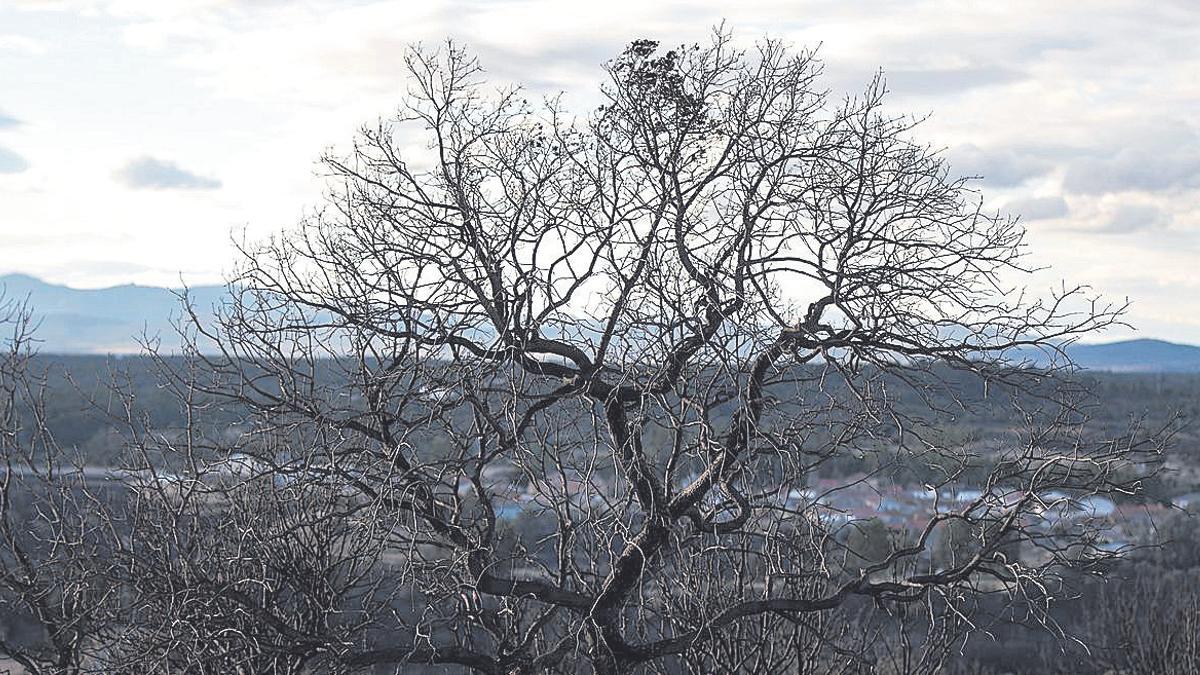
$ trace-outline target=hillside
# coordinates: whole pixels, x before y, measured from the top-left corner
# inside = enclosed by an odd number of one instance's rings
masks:
[[[1136,339],[1112,343],[1088,345],[1075,345],[1069,349],[1070,356],[1079,365],[1088,369],[1115,372],[1155,372],[1200,373],[1200,347],[1173,343],[1154,339]]]
[[[157,287],[126,285],[100,289],[76,289],[48,283],[27,275],[12,274],[0,277],[0,290],[3,296],[12,300],[28,300],[40,322],[36,333],[40,351],[49,353],[84,354],[113,353],[135,353],[141,350],[139,342],[144,336],[160,338],[163,347],[171,351],[179,350],[180,341],[171,322],[181,316],[179,291]],[[188,289],[194,307],[208,315],[225,292],[222,286],[201,286]]]
[[[158,337],[169,352],[178,350],[180,342],[171,322],[180,316],[179,290],[132,285],[86,290],[51,284],[27,275],[13,274],[0,277],[0,288],[9,299],[28,299],[41,321],[37,334],[42,352],[70,354],[135,353],[141,350],[139,340],[144,336]],[[1138,339],[1104,344],[1076,344],[1067,349],[1075,363],[1090,370],[1137,373],[1200,373],[1200,347],[1150,339]],[[199,286],[188,289],[194,306],[207,316],[226,292],[223,286]],[[1032,360],[1040,360],[1037,354],[1030,354]]]

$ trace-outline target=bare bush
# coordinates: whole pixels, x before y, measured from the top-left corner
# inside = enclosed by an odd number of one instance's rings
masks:
[[[110,631],[116,629],[119,589],[107,581],[112,564],[109,545],[113,541],[112,520],[100,516],[108,511],[114,494],[104,486],[102,477],[88,471],[79,457],[58,445],[46,428],[46,376],[32,365],[34,318],[26,303],[0,296],[0,330],[4,330],[0,361],[0,618],[0,655],[27,673],[65,675],[86,672],[98,664],[96,659]],[[99,488],[90,483],[101,480]]]

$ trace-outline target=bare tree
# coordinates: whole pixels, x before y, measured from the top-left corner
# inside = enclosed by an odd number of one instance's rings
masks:
[[[1041,295],[1010,285],[1024,273],[1023,230],[1015,220],[983,211],[969,181],[955,176],[939,153],[913,139],[916,121],[886,113],[881,78],[858,97],[837,103],[819,86],[820,62],[770,39],[745,52],[719,32],[709,44],[666,51],[640,40],[607,65],[602,107],[587,119],[571,118],[558,98],[531,105],[520,89],[489,90],[477,61],[455,45],[406,55],[412,88],[395,118],[363,130],[351,152],[324,160],[332,184],[325,207],[279,238],[249,246],[217,325],[193,324],[189,359],[161,364],[196,423],[177,438],[136,433],[142,470],[171,468],[140,493],[158,509],[144,527],[153,555],[136,554],[151,590],[141,596],[161,623],[155,668],[175,658],[254,669],[459,667],[487,673],[677,671],[870,672],[872,621],[901,616],[909,630],[892,646],[896,670],[933,672],[963,634],[1012,617],[1054,626],[1047,609],[1068,571],[1113,556],[1094,518],[1061,516],[1088,498],[1137,492],[1133,463],[1154,461],[1159,446],[1149,440],[1096,438],[1064,369],[1034,364],[1031,353],[1060,357],[1062,344],[1119,320],[1121,308],[1097,303],[1078,287]],[[863,519],[843,497],[920,488],[923,507],[901,524]],[[1020,427],[977,442],[948,442],[946,424],[1004,404],[1020,413]],[[240,411],[236,435],[202,426],[213,411]]]
[[[118,587],[106,582],[111,565],[108,544],[112,540],[111,521],[98,515],[109,511],[112,492],[103,486],[103,478],[87,471],[79,457],[58,445],[48,430],[46,410],[46,374],[33,365],[34,316],[26,304],[0,295],[0,330],[4,331],[0,360],[0,619],[0,663],[32,675],[65,675],[81,673],[94,666],[106,632],[117,625]],[[100,487],[88,483],[100,480]]]

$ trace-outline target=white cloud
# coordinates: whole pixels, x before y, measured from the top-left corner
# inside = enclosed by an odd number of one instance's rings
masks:
[[[83,125],[60,119],[62,107],[38,106],[39,91],[30,87],[24,98],[6,88],[4,105],[28,123],[3,129],[1,139],[37,162],[21,174],[1,176],[0,190],[21,180],[45,192],[4,199],[27,222],[51,227],[67,218],[133,233],[139,247],[112,247],[113,255],[143,256],[143,264],[220,268],[227,264],[229,227],[277,228],[295,220],[319,196],[311,162],[326,146],[347,147],[356,126],[392,111],[405,87],[400,52],[412,41],[434,43],[452,35],[478,52],[493,79],[526,82],[537,92],[568,91],[567,102],[583,113],[594,100],[602,62],[635,37],[657,38],[668,44],[702,39],[723,18],[743,43],[768,33],[809,47],[819,44],[834,91],[858,90],[879,67],[887,73],[896,112],[933,113],[918,137],[946,151],[955,174],[981,174],[990,202],[1023,214],[1041,263],[1053,263],[1055,276],[1093,283],[1120,297],[1124,283],[1151,299],[1137,307],[1165,307],[1171,286],[1129,281],[1190,276],[1200,244],[1200,161],[1200,82],[1199,5],[1193,2],[1046,3],[1039,0],[964,4],[943,0],[840,2],[833,0],[771,0],[674,2],[513,0],[440,2],[308,0],[13,0],[11,7],[74,13],[73,22],[44,21],[41,32],[5,27],[0,48],[79,50],[79,58],[128,74],[105,94],[88,93],[94,119]],[[221,191],[130,193],[109,182],[89,188],[87,200],[104,208],[75,209],[62,198],[127,155],[129,147],[171,148],[173,153],[221,178]],[[59,24],[77,23],[83,16],[117,40],[113,53],[89,54],[86,41],[56,38]],[[173,245],[160,231],[166,215],[179,211],[172,199],[188,199],[189,257],[154,250]],[[1182,314],[1200,315],[1200,300],[1174,299]],[[78,87],[68,78],[42,73],[42,81]],[[147,79],[139,66],[157,70],[158,80]],[[1171,325],[1159,311],[1155,326]]]
[[[0,34],[0,53],[7,52],[14,52],[20,54],[37,56],[45,54],[50,50],[44,42],[27,36],[8,34]]]

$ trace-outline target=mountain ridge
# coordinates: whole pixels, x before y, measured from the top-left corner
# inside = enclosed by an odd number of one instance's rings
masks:
[[[1074,344],[1067,349],[1069,355],[1076,364],[1086,369],[1116,372],[1175,372],[1200,373],[1200,346],[1176,343],[1154,338],[1136,338],[1128,340],[1102,343]]]
[[[179,351],[181,342],[172,322],[181,316],[180,289],[126,284],[94,289],[78,289],[48,282],[27,274],[15,273],[0,276],[0,298],[21,301],[27,298],[39,324],[35,337],[41,352],[68,354],[139,353],[142,349],[139,339],[158,337],[161,347],[169,351]],[[1153,338],[1137,338],[1103,343],[1075,343],[1065,348],[1074,363],[1086,369],[1113,372],[1200,373],[1200,346],[1176,343]],[[226,292],[224,285],[203,285],[187,288],[189,298],[203,317],[211,317]]]
[[[183,315],[179,294],[183,290],[127,284],[95,289],[79,289],[48,282],[27,274],[16,273],[0,276],[0,297],[8,301],[28,302],[37,326],[34,336],[38,350],[47,353],[78,354],[127,354],[141,352],[140,338],[159,339],[161,348],[175,352],[180,350],[182,341],[176,332],[172,321]],[[225,292],[225,286],[210,285],[190,287],[186,291],[197,310],[208,317]]]

